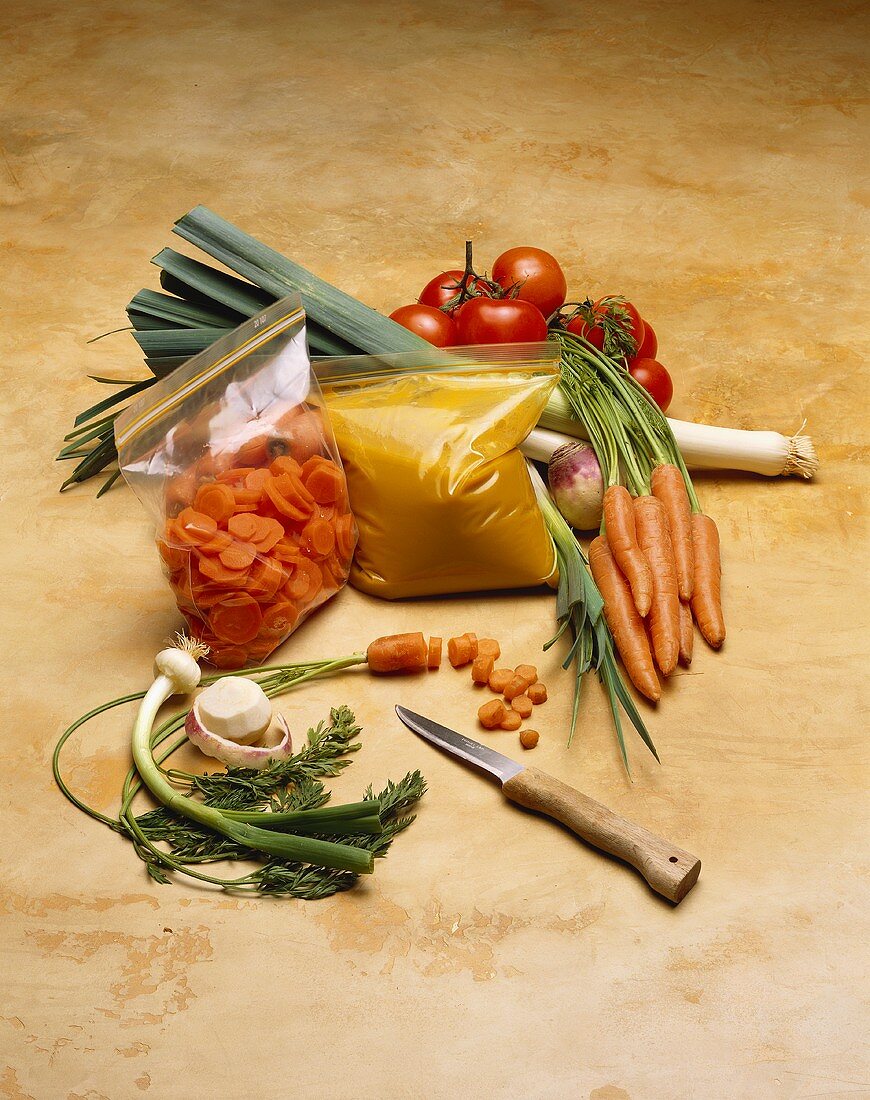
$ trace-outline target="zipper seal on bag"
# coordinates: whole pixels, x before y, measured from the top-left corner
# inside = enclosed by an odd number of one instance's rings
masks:
[[[187,380],[177,389],[166,395],[149,408],[142,411],[136,419],[123,426],[120,433],[116,432],[116,444],[119,449],[129,443],[168,412],[224,372],[234,366],[271,339],[305,317],[304,309],[297,306],[289,313],[258,330],[242,345],[235,347],[220,359],[206,367],[198,374]]]

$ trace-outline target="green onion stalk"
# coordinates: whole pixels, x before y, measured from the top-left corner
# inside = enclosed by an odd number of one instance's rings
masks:
[[[597,349],[584,338],[556,329],[552,334],[559,341],[561,352],[561,372],[560,387],[575,418],[584,425],[601,467],[605,488],[624,482],[636,496],[650,493],[650,476],[656,465],[673,464],[681,471],[693,512],[700,512],[700,506],[683,458],[667,420],[649,395],[620,363]]]
[[[624,766],[630,776],[630,768],[619,708],[624,710],[635,730],[658,761],[658,754],[641,716],[622,678],[615,657],[612,637],[603,615],[603,600],[589,570],[588,563],[572,531],[554,503],[535,466],[528,461],[529,474],[546,524],[555,545],[559,572],[556,613],[558,629],[544,647],[547,651],[569,630],[572,638],[572,643],[562,667],[566,670],[575,665],[575,683],[568,745],[572,741],[578,715],[582,681],[587,672],[595,670],[607,694],[615,730]]]
[[[148,690],[132,693],[100,705],[73,722],[60,737],[53,755],[53,776],[64,795],[83,812],[129,838],[155,878],[165,882],[158,869],[181,872],[202,881],[228,887],[258,886],[257,874],[227,880],[194,871],[188,864],[199,860],[187,858],[182,861],[153,843],[132,807],[137,794],[146,786],[167,811],[226,839],[233,846],[296,863],[307,863],[356,875],[373,872],[373,853],[363,847],[321,839],[307,834],[351,836],[383,833],[379,800],[370,798],[349,805],[277,812],[267,810],[219,808],[181,793],[174,784],[185,782],[193,789],[209,778],[161,767],[188,739],[184,733],[165,748],[167,741],[182,730],[187,712],[181,712],[152,729],[158,711],[172,694],[192,692],[200,683],[207,685],[226,675],[244,675],[252,677],[270,698],[307,682],[365,662],[365,654],[295,665],[270,665],[234,673],[225,673],[201,678],[197,658],[203,655],[202,646],[180,637],[178,647],[161,651],[155,663],[156,678]],[[88,805],[71,791],[60,772],[60,755],[69,738],[87,722],[113,708],[140,700],[131,743],[134,764],[124,780],[119,816],[113,819]],[[256,773],[236,768],[228,777],[256,790]],[[335,774],[345,763],[321,767],[321,774]],[[221,850],[201,859],[201,863],[227,857]],[[344,742],[335,755],[347,753],[359,746]]]

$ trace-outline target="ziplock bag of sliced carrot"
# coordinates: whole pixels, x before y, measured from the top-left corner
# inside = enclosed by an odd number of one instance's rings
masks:
[[[346,583],[358,532],[349,505],[345,476],[307,350],[304,312],[298,295],[291,295],[245,323],[162,380],[117,420],[116,436],[122,473],[157,523],[157,547],[177,603],[193,636],[209,646],[209,660],[219,668],[234,669],[261,662],[308,616]]]
[[[325,360],[315,364],[348,478],[350,498],[361,534],[349,580],[355,587],[379,597],[394,598],[534,586],[555,580],[555,552],[518,446],[536,423],[559,376],[557,346],[543,343],[443,350]]]

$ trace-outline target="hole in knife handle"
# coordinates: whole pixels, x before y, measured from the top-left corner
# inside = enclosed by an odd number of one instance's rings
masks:
[[[668,858],[671,863],[676,863],[679,861],[677,856],[672,856]]]

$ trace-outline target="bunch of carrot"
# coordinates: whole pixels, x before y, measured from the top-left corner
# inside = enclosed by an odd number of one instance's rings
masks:
[[[274,458],[274,440],[251,440],[233,456],[222,455],[217,463],[209,453],[195,467],[168,480],[164,492],[165,523],[158,539],[158,548],[179,607],[194,637],[209,646],[208,660],[221,669],[236,669],[265,658],[315,609],[345,584],[356,542],[356,526],[349,506],[344,472],[332,459],[295,442],[291,436],[286,440],[287,453]]]
[[[604,600],[605,617],[627,671],[636,688],[654,702],[662,695],[656,666],[665,677],[671,674],[679,662],[685,666],[691,664],[693,644],[693,615],[706,642],[718,649],[726,638],[720,591],[721,574],[718,533],[713,519],[697,511],[693,515],[682,474],[675,466],[667,464],[656,467],[651,476],[651,493],[632,497],[623,485],[610,485],[604,496],[604,532],[591,542],[588,561],[596,584]]]
[[[562,387],[575,413],[587,426],[606,483],[601,534],[589,547],[589,566],[604,603],[605,618],[629,676],[639,691],[654,702],[662,696],[657,670],[668,677],[679,662],[688,667],[692,659],[693,617],[706,641],[717,650],[726,638],[721,601],[721,571],[719,539],[715,522],[701,511],[694,489],[667,422],[652,401],[620,365],[583,340],[565,335],[559,337],[562,347]]]

